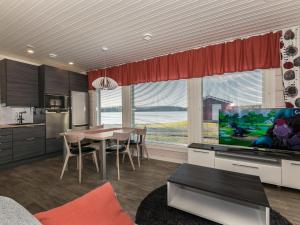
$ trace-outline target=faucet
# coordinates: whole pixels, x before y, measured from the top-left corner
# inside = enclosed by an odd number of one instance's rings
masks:
[[[24,113],[25,115],[26,111],[21,111],[23,112],[20,112],[19,111],[18,116],[17,120],[19,124],[22,124],[24,119],[23,116]]]

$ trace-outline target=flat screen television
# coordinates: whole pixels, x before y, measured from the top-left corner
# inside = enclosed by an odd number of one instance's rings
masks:
[[[220,111],[219,116],[219,144],[244,146],[251,147],[286,150],[293,151],[300,151],[300,109],[283,108],[265,109],[260,108],[252,109],[239,108],[225,111]]]

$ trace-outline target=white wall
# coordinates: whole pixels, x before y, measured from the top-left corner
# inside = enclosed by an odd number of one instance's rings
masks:
[[[0,124],[10,124],[17,123],[18,112],[25,111],[27,112],[24,114],[23,115],[24,121],[22,122],[27,123],[32,123],[33,121],[33,108],[25,107],[27,108],[20,108],[6,107],[0,106]]]

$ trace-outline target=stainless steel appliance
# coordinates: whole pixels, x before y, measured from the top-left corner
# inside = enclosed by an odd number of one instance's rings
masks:
[[[88,93],[86,92],[80,92],[72,91],[71,94],[71,113],[72,129],[88,129],[89,125],[89,116],[88,97]]]
[[[68,111],[68,96],[52,95],[45,95],[45,108],[49,111],[53,111],[57,112],[66,111],[64,112]]]
[[[46,111],[46,137],[47,139],[54,138],[58,138],[60,137],[59,134],[67,131],[68,128],[69,130],[69,112],[52,112]]]
[[[70,128],[69,117],[68,96],[59,96],[47,95],[45,96],[46,120],[46,152],[49,153],[55,152],[64,150],[63,149],[63,139],[61,135],[59,134],[65,132]]]

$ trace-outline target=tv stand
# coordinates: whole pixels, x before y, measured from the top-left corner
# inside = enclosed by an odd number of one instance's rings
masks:
[[[189,145],[188,162],[192,164],[235,172],[259,176],[262,182],[291,188],[300,189],[300,181],[298,177],[300,173],[300,154],[290,153],[292,152],[274,151],[269,151],[253,149],[241,148],[218,145],[199,144],[195,143]]]

